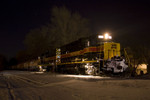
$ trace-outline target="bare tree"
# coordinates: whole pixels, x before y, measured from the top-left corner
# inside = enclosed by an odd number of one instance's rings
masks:
[[[51,25],[50,23],[51,32],[50,36],[52,40],[52,42],[56,44],[57,46],[61,46],[65,44],[69,43],[78,39],[82,37],[88,36],[89,34],[88,22],[87,19],[81,17],[78,13],[74,13],[70,12],[67,8],[63,7],[57,8],[59,7],[54,7],[52,10]]]
[[[40,55],[47,50],[49,45],[49,41],[48,38],[49,40],[48,36],[49,38],[48,33],[48,28],[45,26],[43,26],[43,27],[31,30],[27,35],[24,41],[24,43],[27,48],[27,52],[29,56],[32,56],[29,58],[33,58],[36,57]]]
[[[84,37],[88,35],[89,33],[88,23],[87,19],[81,17],[78,13],[74,13],[70,12],[67,8],[63,7],[57,8],[59,7],[54,7],[52,10],[51,22],[46,26],[42,26],[41,28],[34,29],[32,30],[27,34],[25,39],[24,42],[25,45],[27,50],[27,55],[25,56],[29,56],[26,58],[34,58],[49,50],[49,51],[56,48],[76,40],[82,37]],[[23,55],[22,53],[21,55]]]

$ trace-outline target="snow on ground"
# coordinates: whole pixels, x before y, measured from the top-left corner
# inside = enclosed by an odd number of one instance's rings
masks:
[[[60,74],[44,73],[38,73],[23,71],[5,71],[0,73],[0,100],[128,100],[150,100],[149,91],[150,93],[150,80],[134,79],[116,79],[108,77],[91,76],[77,75],[64,75]]]

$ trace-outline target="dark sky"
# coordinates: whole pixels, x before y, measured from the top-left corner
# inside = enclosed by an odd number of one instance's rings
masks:
[[[127,42],[130,35],[134,41],[139,41],[139,40],[144,43],[146,42],[149,43],[150,29],[150,1],[146,0],[118,0],[120,1],[112,0],[3,0],[0,4],[0,38],[0,53],[5,55],[9,57],[15,56],[16,52],[24,48],[23,41],[25,37],[25,36],[31,29],[39,27],[48,23],[49,23],[50,19],[50,11],[53,6],[60,6],[64,5],[65,6],[70,10],[74,12],[79,12],[82,17],[88,18],[90,22],[90,26],[92,30],[93,34],[107,32],[105,31],[112,33],[113,36],[118,36],[122,37],[127,36]]]

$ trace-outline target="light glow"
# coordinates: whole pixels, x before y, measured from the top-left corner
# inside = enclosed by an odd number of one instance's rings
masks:
[[[98,35],[98,38],[101,39],[112,39],[112,35],[111,37],[108,33],[103,34],[105,35]]]
[[[112,36],[109,36],[109,39],[112,39]]]
[[[102,35],[98,35],[98,38],[104,38],[104,36]]]
[[[99,76],[87,75],[57,75],[57,77],[70,77],[75,78],[88,79],[109,79],[111,77],[105,77]]]
[[[104,35],[105,39],[108,39],[109,37],[108,33],[107,33]]]

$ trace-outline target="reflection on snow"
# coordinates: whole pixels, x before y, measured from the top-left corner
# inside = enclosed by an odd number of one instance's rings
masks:
[[[82,78],[89,79],[87,78],[92,79],[106,79],[111,77],[104,77],[98,76],[86,75],[58,75],[61,77],[71,77],[78,78]]]

